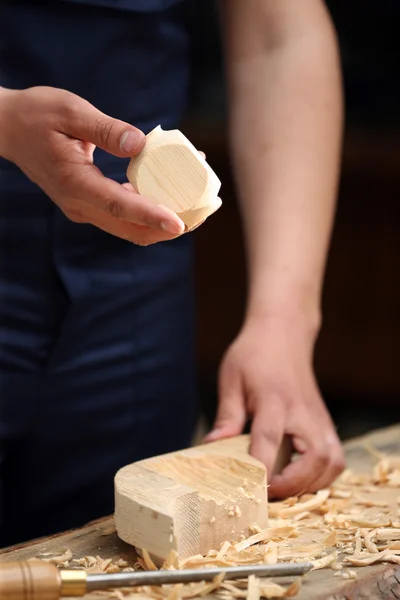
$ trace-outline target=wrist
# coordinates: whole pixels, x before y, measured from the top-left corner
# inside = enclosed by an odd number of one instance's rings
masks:
[[[271,273],[267,278],[251,284],[246,308],[245,321],[253,320],[281,323],[285,326],[293,327],[297,330],[301,329],[308,338],[314,343],[319,333],[322,320],[319,289],[314,283],[294,278],[289,278],[283,275],[275,275]]]

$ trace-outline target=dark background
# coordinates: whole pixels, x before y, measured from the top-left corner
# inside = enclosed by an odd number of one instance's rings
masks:
[[[396,0],[351,0],[327,1],[339,36],[346,97],[346,124],[339,198],[325,281],[323,304],[323,324],[316,348],[315,365],[320,388],[343,438],[399,420],[400,374],[398,359],[400,332],[400,288],[398,275],[400,254],[400,222],[398,206],[400,187],[400,124],[399,45],[400,2]],[[197,34],[194,49],[195,72],[191,107],[183,128],[193,142],[207,153],[207,158],[222,181],[221,195],[224,206],[196,232],[197,255],[196,272],[198,328],[198,351],[201,401],[207,416],[212,419],[216,401],[216,376],[222,354],[237,333],[242,320],[246,290],[244,253],[241,227],[230,168],[226,134],[226,113],[218,29],[213,1],[201,0],[191,17]]]

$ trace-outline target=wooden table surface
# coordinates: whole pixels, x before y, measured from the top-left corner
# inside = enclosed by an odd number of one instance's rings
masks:
[[[299,600],[345,600],[400,599],[400,566],[380,564],[375,566],[356,568],[358,578],[350,582],[334,576],[336,572],[329,568],[311,572],[306,575],[300,591],[295,597]],[[115,533],[108,533],[113,527],[113,517],[106,517],[82,528],[17,546],[0,550],[0,562],[30,559],[43,552],[53,552],[61,555],[68,547],[76,558],[90,555],[94,556],[98,555],[104,558],[121,558],[133,563],[136,558],[134,549],[120,540]],[[357,473],[369,473],[376,461],[366,447],[366,443],[371,443],[383,453],[400,455],[400,424],[372,433],[345,443],[347,466]],[[99,597],[87,594],[86,599]]]

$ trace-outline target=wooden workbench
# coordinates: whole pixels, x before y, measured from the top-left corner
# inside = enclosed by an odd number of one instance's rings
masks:
[[[400,599],[400,565],[381,565],[357,568],[357,579],[351,582],[335,577],[335,572],[329,568],[311,572],[306,575],[301,589],[296,598],[300,600],[347,600]],[[103,558],[121,558],[131,562],[136,559],[135,550],[117,538],[115,533],[108,533],[113,526],[113,519],[109,517],[92,523],[83,528],[0,551],[0,562],[32,558],[45,551],[62,554],[65,549],[70,549],[75,557],[99,555]],[[368,473],[375,462],[371,453],[366,450],[366,443],[371,443],[383,453],[400,455],[400,424],[350,441],[345,443],[347,466],[357,473]],[[87,600],[92,597],[88,594]],[[99,597],[92,596],[93,600]]]

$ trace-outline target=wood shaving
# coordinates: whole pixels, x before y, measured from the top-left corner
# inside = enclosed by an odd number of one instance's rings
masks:
[[[235,551],[240,552],[245,549],[254,544],[265,541],[271,539],[284,538],[288,536],[294,531],[293,527],[280,527],[276,528],[269,528],[259,532],[238,543],[234,545]]]
[[[355,571],[353,570],[347,570],[342,573],[343,580],[344,579],[356,579],[357,577],[357,575]]]
[[[326,548],[325,544],[321,543],[314,543],[314,544],[283,547],[278,548],[278,554],[279,558],[284,558],[289,560],[297,558],[303,558],[303,559],[315,557],[321,554]]]
[[[203,596],[207,595],[216,590],[220,587],[224,578],[224,574],[221,574],[214,578],[212,582],[200,582],[196,584],[189,584],[189,586],[183,586],[187,589],[183,593],[181,597],[184,598],[194,598],[198,596]]]
[[[330,490],[320,490],[314,495],[309,499],[303,502],[299,502],[293,506],[289,506],[285,505],[285,502],[281,503],[277,503],[270,508],[270,516],[290,517],[305,511],[305,510],[310,511],[314,510],[320,507],[326,501],[330,494]]]
[[[299,592],[301,585],[301,580],[297,579],[286,589],[282,586],[278,584],[271,582],[260,586],[261,597],[268,598],[291,597],[294,596]]]
[[[331,496],[331,498],[338,499],[347,499],[351,497],[353,493],[352,491],[338,488],[332,491]]]
[[[167,597],[167,600],[179,600],[182,596],[183,586],[184,588],[183,584],[180,583],[173,586],[171,591],[170,592]]]
[[[250,575],[248,579],[247,596],[247,600],[259,600],[260,598],[260,579],[254,575]]]
[[[334,552],[331,554],[316,560],[312,561],[313,563],[313,569],[311,570],[316,570],[328,567],[332,564],[337,561],[337,552]]]
[[[116,529],[115,525],[111,525],[111,526],[104,528],[99,528],[100,534],[100,535],[105,536],[111,535],[115,533],[116,533]]]
[[[173,548],[164,562],[162,566],[163,569],[171,569],[171,568],[175,569],[179,569],[179,558],[178,553]]]
[[[364,540],[365,546],[368,551],[373,554],[379,552],[378,549],[372,539],[375,536],[374,531],[367,533],[366,535],[364,532]]]
[[[381,562],[393,562],[400,565],[400,556],[391,552],[392,551],[385,550],[377,553],[370,554],[366,554],[362,556],[356,556],[346,557],[345,561],[350,563],[356,566],[366,566],[374,564]]]
[[[400,541],[395,541],[397,542],[390,543],[386,545],[386,549],[395,550],[400,550]]]
[[[259,525],[255,523],[249,527],[249,530],[251,534],[254,534],[259,533],[263,530],[259,527]]]
[[[278,560],[278,546],[277,542],[269,541],[265,547],[263,554],[263,562],[266,564],[277,564]]]
[[[122,559],[118,559],[115,564],[116,564],[116,566],[121,568],[128,567],[128,562],[126,560]]]
[[[66,549],[62,554],[56,555],[52,555],[48,553],[39,554],[34,558],[38,558],[46,562],[48,562],[57,566],[61,563],[65,563],[71,560],[73,555],[70,549]]]
[[[247,594],[248,593],[244,590],[240,588],[237,582],[234,583],[229,581],[227,581],[222,584],[221,588],[226,591],[229,592],[229,597],[240,598],[246,598]]]
[[[230,548],[231,544],[229,541],[225,541],[222,545],[221,548],[217,554],[216,559],[217,560],[221,560],[225,555],[228,549]]]
[[[296,522],[308,517],[309,517],[309,513],[308,511],[304,511],[304,512],[299,513],[293,517],[293,521],[295,521]]]
[[[391,526],[395,528],[400,528],[400,521],[396,522],[398,521],[391,521]]]
[[[157,570],[157,568],[146,549],[142,549],[143,560],[145,565],[148,570]]]
[[[234,563],[231,561],[223,559],[211,558],[205,558],[200,555],[198,558],[194,557],[195,558],[190,558],[180,562],[180,568],[185,568],[190,569],[204,567],[225,567],[234,566]]]

